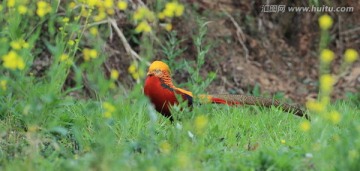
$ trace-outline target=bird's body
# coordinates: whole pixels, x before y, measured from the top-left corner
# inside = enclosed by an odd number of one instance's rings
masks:
[[[170,110],[170,106],[179,103],[175,94],[177,94],[181,96],[184,100],[188,100],[189,105],[192,105],[192,96],[174,89],[174,88],[167,85],[161,81],[159,77],[153,76],[148,76],[145,82],[144,93],[148,96],[150,100],[154,105],[156,110],[164,115],[164,116],[169,117],[171,116]]]
[[[179,103],[177,97],[181,97],[183,101],[187,101],[190,107],[193,103],[193,95],[191,92],[175,87],[172,82],[170,71],[169,67],[164,62],[158,61],[154,61],[150,66],[148,71],[146,81],[145,79],[144,92],[146,96],[148,96],[151,102],[155,107],[158,112],[167,117],[171,117],[171,113],[170,109],[172,105]],[[285,103],[280,103],[279,101],[271,99],[244,95],[224,95],[219,94],[215,95],[200,95],[199,98],[211,103],[233,105],[255,105],[267,107],[275,106],[277,107],[281,107],[284,111],[292,113],[298,116],[305,116],[308,120],[308,116],[297,106],[290,105]]]

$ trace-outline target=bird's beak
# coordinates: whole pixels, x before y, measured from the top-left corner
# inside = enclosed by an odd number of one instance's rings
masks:
[[[153,76],[154,74],[153,73],[149,71],[148,73],[147,71],[147,76]]]

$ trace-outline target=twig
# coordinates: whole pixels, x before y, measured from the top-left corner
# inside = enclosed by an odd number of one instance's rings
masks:
[[[241,28],[232,16],[222,8],[221,9],[225,14],[226,15],[229,17],[233,24],[236,28],[236,32],[238,40],[242,46],[244,50],[245,58],[246,62],[248,62],[249,51],[244,42],[245,42],[245,37],[244,33]]]
[[[343,44],[343,35],[341,34],[342,30],[342,26],[341,28],[342,24],[342,19],[340,15],[338,17],[338,28],[339,32],[338,30],[339,36],[339,41],[338,39],[339,45],[338,43],[339,47],[338,47],[341,53],[342,52],[343,52],[344,47]]]
[[[360,31],[360,27],[355,27],[355,28],[347,30],[341,32],[339,33],[344,35],[345,34],[350,34],[354,32]]]
[[[108,18],[108,20],[121,40],[127,53],[135,60],[137,59],[138,60],[143,61],[148,65],[150,65],[150,63],[141,58],[131,47],[125,37],[123,33],[117,25],[115,20],[113,19]]]
[[[140,0],[137,0],[138,3],[142,6],[146,6],[145,3]]]
[[[109,22],[106,20],[102,20],[100,21],[89,24],[88,24],[83,27],[89,28],[94,26],[104,24]]]

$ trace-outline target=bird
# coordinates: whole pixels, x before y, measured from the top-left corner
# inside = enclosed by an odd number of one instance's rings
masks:
[[[169,118],[173,120],[171,113],[171,106],[179,104],[179,100],[187,101],[188,106],[193,106],[193,102],[194,96],[192,92],[176,87],[173,83],[171,76],[171,71],[168,65],[161,61],[155,61],[150,64],[144,84],[144,94],[148,97],[150,101],[154,106],[156,111],[160,113],[164,116]],[[210,94],[208,95],[198,95],[200,101],[205,102],[217,104],[223,104],[231,106],[246,105],[253,105],[267,107],[275,106],[280,108],[284,111],[295,115],[300,117],[304,117],[309,120],[310,120],[309,116],[303,111],[299,105],[292,105],[285,103],[269,98],[259,97],[247,95],[219,94]]]

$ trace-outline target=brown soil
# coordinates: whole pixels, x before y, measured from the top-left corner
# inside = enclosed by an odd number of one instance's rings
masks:
[[[234,93],[243,94],[252,90],[255,85],[259,85],[262,93],[270,93],[283,92],[287,98],[299,103],[304,103],[307,98],[316,98],[318,73],[318,47],[320,35],[318,24],[319,13],[261,13],[261,6],[265,2],[254,2],[250,0],[239,1],[235,0],[203,0],[197,1],[187,0],[187,5],[192,7],[192,11],[187,11],[187,17],[182,18],[178,23],[174,23],[175,29],[179,31],[181,39],[185,39],[185,42],[191,42],[191,34],[194,29],[194,16],[198,15],[210,22],[207,36],[210,42],[215,42],[215,47],[209,52],[204,69],[204,75],[209,71],[217,71],[218,76],[208,89],[208,93]],[[337,74],[342,58],[342,54],[346,48],[354,48],[360,51],[360,1],[355,0],[331,4],[339,7],[350,6],[355,8],[353,13],[328,13],[334,20],[334,24],[331,30],[331,42],[329,46],[336,54],[336,58],[331,70]],[[360,63],[356,62],[346,75],[339,80],[333,94],[333,98],[345,98],[345,92],[360,92]],[[196,56],[192,43],[183,43],[187,49],[182,57],[191,60],[195,60]],[[272,4],[285,4],[289,6],[308,6],[308,1],[289,2],[285,1],[278,1]],[[236,23],[242,30],[241,38],[237,37]],[[176,76],[176,82],[182,82],[187,78]],[[222,10],[227,11],[235,20],[235,24]],[[249,50],[247,60],[245,49]],[[245,46],[241,45],[239,38],[243,41]]]

